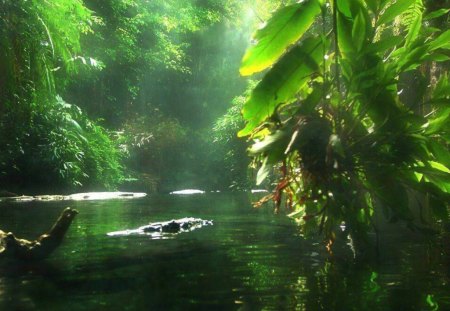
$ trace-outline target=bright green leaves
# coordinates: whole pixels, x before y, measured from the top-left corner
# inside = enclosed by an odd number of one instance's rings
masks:
[[[396,18],[398,16],[407,10],[415,1],[416,0],[397,0],[397,1],[388,7],[380,17],[377,22],[377,25],[385,24],[390,22]]]
[[[307,38],[301,45],[294,47],[271,69],[253,91],[249,99],[245,104],[243,110],[244,119],[248,122],[245,128],[239,132],[239,136],[244,136],[248,135],[262,122],[273,115],[277,106],[292,102],[299,91],[311,77],[312,74],[318,72],[321,64],[324,60],[324,55],[328,48],[329,43],[326,39],[319,37]]]
[[[413,70],[426,60],[429,60],[439,62],[448,61],[448,56],[439,52],[440,49],[450,49],[450,29],[440,34],[437,38],[426,43],[418,44],[414,44],[414,41],[418,38],[421,26],[422,17],[418,17],[412,24],[407,35],[404,46],[398,49],[393,55],[397,57],[397,67],[399,72],[404,71]]]
[[[448,200],[450,188],[450,155],[445,146],[449,141],[448,77],[444,73],[432,94],[423,71],[413,71],[427,61],[448,61],[447,51],[450,47],[450,32],[428,27],[423,18],[423,0],[330,0],[331,10],[325,9],[322,14],[333,14],[322,27],[312,28],[311,33],[321,31],[322,36],[312,36],[289,49],[296,40],[301,37],[319,11],[311,14],[302,27],[297,26],[295,16],[300,8],[313,4],[312,0],[281,9],[257,35],[258,44],[247,52],[240,72],[246,75],[271,67],[256,87],[243,108],[243,116],[247,124],[238,136],[250,136],[256,141],[249,151],[262,163],[257,175],[258,185],[274,170],[274,165],[279,164],[282,177],[275,190],[274,200],[279,204],[281,190],[302,209],[303,216],[308,214],[308,206],[323,212],[321,228],[328,236],[336,224],[343,220],[356,227],[367,224],[373,209],[384,208],[390,221],[402,220],[411,224],[417,220],[410,207],[412,192],[427,193],[436,201],[434,205],[441,215],[446,214],[444,201]],[[426,102],[433,110],[426,116],[417,115],[416,107]],[[324,188],[329,193],[308,201],[312,194],[323,193]],[[408,80],[417,75],[417,88]],[[444,11],[430,14],[430,18],[441,15]],[[330,49],[330,36],[336,44]]]
[[[285,151],[290,139],[288,130],[285,128],[276,131],[272,134],[267,136],[261,141],[255,143],[249,150],[250,154],[256,155],[260,154],[264,155],[264,159],[260,168],[258,171],[256,181],[257,185],[260,185],[269,174],[274,164],[275,164],[283,159]]]
[[[433,168],[442,172],[447,173],[445,174],[450,174],[450,170],[444,165],[438,162],[432,161],[428,161],[429,165]]]
[[[450,107],[445,107],[441,109],[440,109],[436,112],[434,117],[425,125],[426,131],[426,133],[430,135],[435,134],[444,130],[449,130],[450,128]]]
[[[441,48],[450,49],[450,30],[447,30],[436,38],[436,39],[431,42],[429,47],[430,51],[432,51]]]
[[[371,34],[371,22],[366,9],[360,1],[354,1],[350,2],[341,0],[342,1],[337,1],[337,28],[339,49],[342,55],[351,57],[353,53],[361,51],[364,46],[366,45]]]
[[[375,14],[377,14],[379,10],[380,2],[379,0],[367,0],[365,1],[369,9]]]
[[[436,187],[443,193],[449,195],[450,193],[450,172],[448,168],[441,163],[432,161],[428,161],[425,166],[415,167],[415,171],[420,173],[424,175],[425,181],[430,182]]]
[[[41,27],[45,32],[46,38],[41,41],[47,43],[42,46],[50,45],[54,61],[59,58],[64,61],[66,69],[75,69],[72,58],[81,52],[81,48],[80,44],[82,35],[92,32],[91,28],[93,21],[92,12],[84,6],[82,1],[65,0],[39,1],[33,0],[32,2]],[[45,61],[51,63],[48,59]]]
[[[274,14],[265,27],[257,31],[253,38],[258,42],[248,49],[243,58],[240,70],[241,75],[246,76],[259,72],[273,65],[277,60],[287,49],[291,45],[300,39],[305,32],[310,28],[316,17],[321,11],[321,1],[317,0],[306,0],[304,2],[285,7]]]
[[[429,306],[431,311],[437,311],[439,309],[439,305],[432,294],[428,294],[426,298],[426,302],[428,306]]]
[[[362,12],[360,10],[357,15],[353,24],[352,33],[352,39],[354,43],[357,50],[359,52],[362,48],[366,38],[366,21],[364,16]]]
[[[430,20],[436,18],[437,18],[446,14],[450,11],[450,9],[441,9],[431,12],[424,17],[424,20]]]
[[[449,78],[447,73],[446,73],[441,76],[441,77],[437,83],[433,93],[432,96],[431,102],[435,105],[441,107],[449,107],[450,105],[450,83]]]
[[[414,70],[425,61],[431,61],[442,62],[450,60],[449,56],[442,52],[441,49],[450,49],[450,31],[444,31],[435,38],[430,40],[431,36],[438,32],[440,29],[429,27],[423,20],[437,18],[449,10],[444,9],[433,12],[424,18],[423,15],[424,8],[422,0],[398,0],[394,1],[389,1],[390,5],[382,9],[380,17],[376,22],[376,29],[379,33],[377,35],[382,38],[376,43],[381,46],[388,46],[396,41],[387,36],[386,29],[390,29],[396,32],[403,32],[405,40],[398,43],[394,52],[389,55],[397,73]],[[396,18],[399,23],[391,23]]]
[[[406,37],[405,46],[405,47],[409,47],[417,38],[419,34],[421,28],[422,22],[422,15],[420,14],[418,14],[413,21],[411,25],[408,33]]]

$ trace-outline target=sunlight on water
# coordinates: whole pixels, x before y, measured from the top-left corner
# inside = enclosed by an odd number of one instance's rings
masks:
[[[181,195],[198,194],[204,194],[205,192],[206,191],[195,189],[183,189],[185,190],[181,190],[170,192],[170,194],[177,195]]]
[[[80,193],[72,194],[67,197],[68,200],[80,201],[81,200],[97,200],[118,199],[144,198],[147,194],[145,193],[121,192],[89,192],[87,193]]]
[[[252,188],[251,193],[268,193],[269,191],[265,189],[253,189]]]
[[[0,310],[237,310],[380,310],[430,310],[430,306],[439,305],[439,311],[449,307],[447,254],[438,240],[432,243],[407,236],[386,235],[381,238],[379,261],[357,264],[343,254],[336,254],[330,258],[320,240],[308,241],[301,237],[294,222],[283,215],[274,215],[271,209],[251,209],[252,194],[248,193],[234,194],[209,194],[198,196],[152,196],[134,200],[74,201],[73,205],[79,212],[62,245],[48,260],[34,264],[17,264],[0,267]],[[0,203],[0,228],[25,237],[36,237],[47,229],[65,206],[65,202],[28,202],[11,205]],[[155,236],[142,234],[142,224],[164,222],[185,217],[214,220],[214,224],[179,234],[167,234],[157,231]]]
[[[132,192],[88,192],[86,193],[77,193],[69,195],[42,195],[28,196],[24,195],[22,196],[4,197],[0,197],[0,202],[24,202],[41,201],[45,202],[54,201],[73,201],[96,200],[101,200],[124,199],[133,199],[142,198],[148,195],[146,193]]]

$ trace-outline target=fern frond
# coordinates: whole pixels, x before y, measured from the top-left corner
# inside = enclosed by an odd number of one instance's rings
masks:
[[[423,0],[414,0],[410,7],[402,14],[400,21],[401,21],[401,25],[405,27],[407,32],[409,29],[418,16],[422,15],[425,10],[424,3],[423,5]]]

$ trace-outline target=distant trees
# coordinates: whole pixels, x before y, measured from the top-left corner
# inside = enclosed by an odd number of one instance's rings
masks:
[[[92,24],[93,33],[83,38],[83,46],[86,54],[98,60],[102,67],[102,71],[79,71],[77,77],[69,84],[67,95],[80,105],[86,108],[91,115],[104,118],[109,125],[119,127],[136,113],[146,113],[155,107],[171,114],[184,110],[187,100],[196,101],[184,96],[185,90],[193,79],[204,71],[213,74],[215,68],[197,68],[200,59],[205,59],[205,52],[211,58],[223,57],[223,52],[218,56],[202,47],[205,41],[204,33],[208,32],[210,26],[222,23],[238,11],[238,1],[219,2],[215,1],[159,1],[134,0],[130,1],[98,1],[84,0],[86,6],[94,12],[96,22]],[[222,35],[224,30],[215,34]]]
[[[256,18],[253,14],[267,11],[261,1],[194,1],[186,0],[178,1],[116,0],[98,1],[62,0],[50,1],[0,0],[0,69],[3,73],[0,79],[0,143],[4,151],[0,156],[0,188],[30,189],[36,187],[35,191],[50,189],[61,191],[80,187],[93,188],[114,188],[130,177],[144,178],[164,184],[161,190],[188,185],[217,187],[220,180],[213,186],[211,181],[216,173],[214,163],[220,165],[220,157],[212,161],[210,152],[217,144],[212,144],[212,128],[216,119],[225,113],[232,99],[245,89],[245,82],[237,73],[240,58],[248,41],[249,26]]]
[[[244,91],[246,83],[238,74],[239,62],[248,40],[251,22],[256,18],[247,16],[250,1],[133,1],[84,1],[94,13],[98,21],[92,25],[94,32],[83,40],[85,54],[97,59],[102,70],[80,70],[68,85],[66,96],[68,101],[75,103],[87,111],[92,116],[102,118],[107,126],[121,131],[129,157],[126,162],[139,179],[146,179],[160,184],[159,190],[165,191],[179,187],[222,187],[223,180],[215,179],[222,157],[214,159],[216,145],[210,138],[214,121],[224,113],[234,97]]]

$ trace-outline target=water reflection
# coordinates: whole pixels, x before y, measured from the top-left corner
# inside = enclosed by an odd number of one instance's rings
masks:
[[[255,210],[250,207],[251,194],[235,195],[206,195],[198,196],[160,196],[129,202],[120,201],[98,202],[76,202],[80,213],[61,248],[48,260],[37,265],[14,265],[0,268],[0,310],[265,310],[434,310],[438,304],[440,311],[450,307],[448,251],[445,247],[448,236],[429,241],[412,236],[386,235],[381,238],[380,258],[369,263],[356,262],[344,252],[329,257],[319,241],[304,240],[297,232],[297,227],[282,215],[274,216],[270,210]],[[64,206],[53,203],[37,205],[0,206],[0,226],[24,236],[34,236],[41,233]],[[180,235],[171,240],[153,240],[146,235],[109,237],[105,234],[116,229],[138,227],[143,223],[179,218],[189,216],[214,220],[214,225]]]

